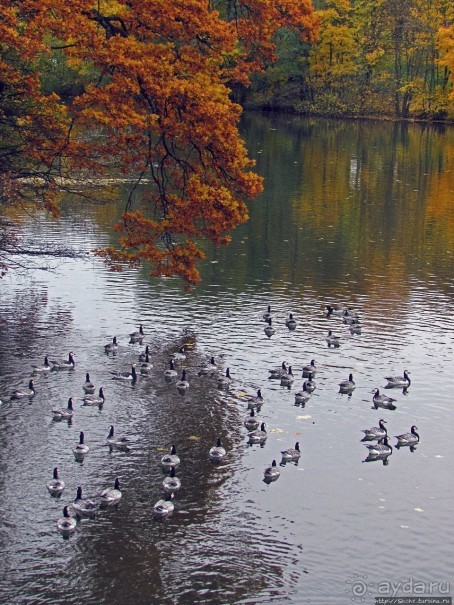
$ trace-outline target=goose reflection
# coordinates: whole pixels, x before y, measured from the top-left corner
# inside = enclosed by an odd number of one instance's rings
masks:
[[[379,460],[386,460],[393,452],[393,447],[389,444],[387,435],[381,440],[375,444],[365,444],[366,448],[369,450],[368,455],[364,462],[369,462]]]
[[[392,454],[382,455],[374,455],[370,453],[369,453],[367,457],[362,461],[365,462],[369,462],[382,461],[383,466],[388,466],[389,462],[389,456]]]

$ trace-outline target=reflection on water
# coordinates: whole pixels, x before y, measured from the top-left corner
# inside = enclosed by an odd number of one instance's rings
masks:
[[[452,438],[452,308],[454,229],[452,194],[453,131],[424,126],[299,120],[289,116],[244,116],[244,134],[267,187],[261,199],[251,204],[251,221],[237,230],[231,247],[210,251],[202,269],[203,285],[185,294],[176,280],[150,281],[145,271],[110,274],[97,259],[77,258],[56,266],[55,271],[3,279],[0,312],[0,497],[1,533],[0,591],[2,602],[182,604],[322,603],[340,605],[352,601],[354,579],[366,577],[372,600],[381,581],[452,581],[450,562],[453,451]],[[121,209],[114,200],[91,206],[71,201],[58,222],[22,220],[24,240],[61,241],[85,251],[114,240],[109,227]],[[80,521],[74,534],[64,541],[55,524],[81,485],[88,498],[113,485],[116,476],[121,480],[121,503]],[[176,473],[182,485],[174,499],[175,509],[169,519],[153,520],[153,506],[163,495],[161,458],[175,444],[181,462]],[[33,365],[66,357],[75,353],[75,369],[37,373],[35,397],[10,400],[11,392],[28,384]],[[373,453],[361,441],[363,427],[376,425],[384,417],[393,453]],[[266,441],[249,446],[244,419],[259,388],[262,398],[254,413],[266,429]],[[148,343],[153,368],[133,381],[112,380],[112,372],[129,372]],[[358,311],[362,330],[356,331],[338,315],[325,316],[327,303]],[[316,391],[295,405],[305,379],[303,368],[313,359],[316,367]],[[104,405],[83,405],[85,373],[105,394]],[[60,498],[52,498],[45,487],[56,466],[67,487]],[[419,426],[420,444],[396,449],[396,435],[408,432],[412,425]],[[405,368],[411,371],[411,386],[387,391],[385,376],[402,375]],[[75,402],[72,421],[52,421],[52,408],[65,407],[70,396]],[[293,369],[294,381],[268,380],[269,370],[284,363]],[[199,372],[213,356],[221,376],[229,369],[232,383],[219,391],[218,372]],[[106,442],[110,427],[129,438],[129,449],[110,448]],[[299,442],[302,454],[298,462],[279,465],[281,452]],[[176,361],[177,376],[166,380],[169,356],[186,344],[185,359]],[[219,436],[228,453],[219,464],[211,464],[209,451]],[[91,451],[77,463],[72,450],[82,430]],[[374,405],[372,390],[395,398],[393,410]],[[264,483],[264,471],[274,458],[278,461],[279,481]],[[269,305],[274,333],[267,337],[263,317]],[[339,386],[352,373],[356,389],[345,394]],[[144,341],[131,343],[129,335],[144,324]],[[119,348],[107,356],[103,346],[117,336]],[[340,338],[338,347],[328,346],[328,330]],[[184,368],[189,389],[176,389]],[[296,322],[289,330],[289,313]]]

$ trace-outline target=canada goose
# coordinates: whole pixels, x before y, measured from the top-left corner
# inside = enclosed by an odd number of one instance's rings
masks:
[[[384,378],[388,381],[387,387],[406,387],[410,386],[411,382],[409,375],[411,373],[407,370],[404,369],[403,376],[388,376]]]
[[[176,448],[173,444],[170,454],[168,454],[164,455],[161,459],[161,465],[162,465],[164,469],[170,469],[179,465],[180,463],[180,459],[176,452]]]
[[[303,367],[302,374],[302,378],[307,378],[309,375],[310,372],[314,377],[317,371],[315,361],[313,358],[309,364]]]
[[[99,390],[98,395],[90,394],[85,395],[82,400],[83,401],[82,405],[87,406],[97,405],[102,406],[105,400],[105,397],[102,386]]]
[[[57,529],[61,532],[63,536],[68,536],[75,531],[77,524],[76,518],[70,516],[69,507],[65,506],[63,510],[63,517],[59,518],[57,522]]]
[[[118,345],[117,338],[115,335],[112,340],[112,342],[106,344],[104,347],[106,353],[114,352],[118,349]]]
[[[79,437],[79,443],[75,445],[74,449],[73,447],[73,452],[75,456],[76,460],[82,460],[84,457],[89,451],[89,447],[85,444],[84,439],[84,432],[81,431]]]
[[[264,471],[264,479],[266,482],[270,482],[274,481],[278,479],[280,475],[280,471],[277,466],[276,461],[277,460],[273,460],[271,465],[267,466]]]
[[[124,450],[129,449],[128,445],[129,439],[125,436],[118,437],[114,435],[114,426],[111,424],[109,433],[106,439],[106,443],[112,448],[122,449]]]
[[[348,379],[342,380],[339,384],[339,391],[342,393],[349,393],[355,389],[356,385],[353,379],[353,375],[350,373]]]
[[[89,394],[93,394],[95,391],[95,385],[91,382],[89,373],[87,371],[86,375],[86,379],[82,387],[85,393]]]
[[[118,380],[130,381],[135,382],[137,379],[137,375],[136,368],[135,364],[133,364],[130,372],[126,371],[120,372],[122,371],[113,371],[109,372],[112,374],[113,379]]]
[[[76,513],[82,516],[93,516],[98,509],[98,505],[92,500],[88,499],[84,499],[82,496],[82,488],[80,485],[77,489],[77,494],[75,499],[72,504],[72,506]]]
[[[376,408],[380,407],[389,409],[393,410],[397,407],[394,405],[395,399],[388,396],[380,393],[378,388],[374,388],[372,392],[374,394],[373,399],[374,407]]]
[[[250,409],[250,414],[246,417],[244,421],[244,425],[249,432],[253,431],[259,427],[260,423],[260,422],[255,416],[255,414],[254,409]]]
[[[226,450],[225,449],[222,445],[221,440],[219,437],[216,442],[216,445],[210,448],[209,452],[209,456],[212,461],[218,462],[223,458],[224,458],[226,454]]]
[[[153,507],[154,515],[158,518],[166,517],[171,514],[174,510],[174,505],[172,501],[173,495],[174,494],[168,493],[165,499],[160,499]]]
[[[120,489],[120,484],[118,478],[116,478],[114,483],[114,487],[105,489],[101,492],[100,497],[100,505],[103,507],[112,506],[118,504],[118,503],[122,496]]]
[[[59,497],[62,493],[65,487],[64,481],[59,478],[58,472],[58,468],[56,466],[53,471],[53,479],[47,482],[46,487],[50,494],[54,497]]]
[[[162,481],[162,486],[165,492],[171,494],[176,493],[181,487],[181,481],[176,475],[175,467],[172,467],[169,476],[164,478],[163,483]]]
[[[70,352],[68,355],[68,359],[66,360],[52,360],[50,361],[51,367],[52,365],[51,370],[70,370],[74,369],[75,365],[74,353]]]
[[[392,447],[389,445],[387,436],[385,436],[382,441],[381,441],[376,444],[365,444],[369,451],[369,455],[378,456],[386,456],[392,453]]]
[[[267,321],[267,325],[268,324],[264,329],[264,331],[267,337],[270,338],[274,333],[275,335],[275,330],[273,326],[272,325],[272,320],[270,317]]]
[[[365,435],[362,440],[363,441],[382,440],[387,434],[387,430],[385,426],[386,421],[380,418],[379,422],[379,426],[368,429],[363,430]]]
[[[332,347],[338,348],[340,345],[340,337],[338,336],[333,335],[332,331],[330,329],[326,338],[326,341],[329,347],[334,346]]]
[[[35,375],[40,373],[44,373],[50,371],[51,367],[50,362],[49,364],[48,356],[45,356],[44,362],[42,366],[32,365],[33,371],[32,370],[33,375]]]
[[[266,425],[263,421],[260,427],[260,428],[248,433],[248,439],[250,444],[256,443],[260,443],[261,444],[265,442],[268,436],[265,429]]]
[[[295,461],[299,459],[301,455],[300,446],[299,447],[299,442],[296,442],[294,448],[289,448],[283,451],[281,451],[283,461]]]
[[[144,332],[142,323],[139,327],[139,330],[129,334],[130,339],[130,343],[133,344],[138,342],[142,342],[143,339],[145,335]]]
[[[22,399],[20,398],[30,397],[30,398],[34,396],[36,392],[34,387],[34,383],[33,379],[30,379],[28,384],[28,388],[20,388],[13,392],[10,398],[11,400]]]
[[[62,420],[70,420],[73,416],[74,412],[73,407],[73,399],[70,397],[67,404],[67,408],[55,408],[52,410],[53,420],[59,421]]]
[[[419,429],[413,425],[410,430],[410,432],[395,436],[398,440],[397,447],[408,445],[414,445],[419,443],[420,438],[418,433],[416,431]]]

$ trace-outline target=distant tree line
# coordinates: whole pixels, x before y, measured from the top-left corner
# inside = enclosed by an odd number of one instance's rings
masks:
[[[314,2],[320,24],[317,42],[303,43],[295,32],[280,30],[276,36],[278,61],[267,68],[265,72],[254,77],[251,88],[236,90],[238,100],[246,106],[270,109],[287,109],[303,114],[327,116],[374,116],[431,120],[454,120],[454,99],[452,75],[454,70],[454,3],[449,0],[320,0]]]

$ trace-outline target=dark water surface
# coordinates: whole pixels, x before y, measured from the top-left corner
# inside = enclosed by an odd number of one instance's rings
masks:
[[[247,115],[243,123],[244,137],[266,183],[265,193],[250,205],[251,221],[235,231],[231,247],[209,253],[202,269],[202,285],[186,294],[177,280],[152,281],[144,271],[113,274],[92,256],[56,263],[49,259],[53,271],[10,274],[1,281],[0,326],[0,603],[128,604],[317,604],[373,603],[376,596],[453,593],[453,441],[454,131],[416,125],[307,121],[286,117]],[[121,193],[97,205],[68,202],[60,220],[22,218],[23,241],[59,242],[85,252],[114,240],[110,226],[121,209]],[[64,505],[71,503],[80,484],[87,498],[112,485],[119,476],[123,495],[118,506],[81,521],[68,541],[55,529]],[[368,461],[361,430],[375,425],[384,417],[394,447],[395,436],[417,426],[422,439],[414,451],[394,448],[387,460]],[[177,474],[182,482],[171,518],[155,521],[151,507],[163,496],[160,459],[175,444],[181,459]],[[10,401],[12,391],[28,384],[32,364],[66,356],[75,352],[76,369],[35,376],[36,397]],[[249,445],[243,421],[248,410],[244,394],[253,394],[261,387],[265,403],[258,415],[269,433],[265,446]],[[194,345],[183,362],[191,387],[182,395],[164,376],[170,354],[186,342]],[[148,343],[154,368],[133,385],[113,380],[110,371],[129,370]],[[265,484],[263,469],[298,440],[301,445],[301,460],[281,466],[278,482]],[[302,385],[301,368],[315,358],[317,389],[304,408],[293,403]],[[325,304],[354,308],[361,317],[362,334],[352,334],[339,317],[324,318]],[[218,391],[215,376],[198,376],[198,365],[214,356],[222,374],[229,367],[233,381],[229,392]],[[81,406],[86,371],[107,396],[103,408]],[[268,369],[287,361],[297,378],[290,389],[268,379]],[[110,426],[131,438],[130,452],[110,451],[105,442]],[[56,465],[67,486],[60,499],[52,499],[45,487]],[[395,411],[373,408],[371,390],[376,387],[397,399]],[[71,395],[76,401],[72,423],[52,421],[51,408],[65,405]],[[399,375],[410,369],[412,381],[408,391],[384,389],[387,375]],[[219,435],[229,453],[219,466],[211,464],[207,453]],[[83,429],[90,451],[82,463],[76,462],[71,450]],[[357,388],[350,396],[339,393],[338,383],[352,372]],[[270,304],[276,333],[268,339],[262,317]],[[146,334],[142,344],[129,344],[128,335],[142,323]],[[104,345],[116,335],[120,345],[116,355],[105,356]],[[342,338],[340,348],[328,347],[325,339],[329,329]],[[292,312],[298,326],[291,332],[284,323]]]

